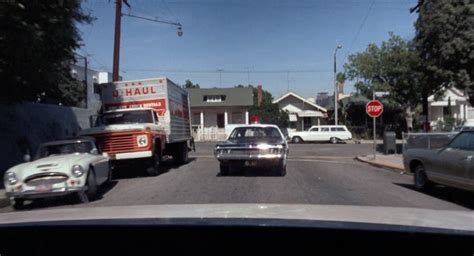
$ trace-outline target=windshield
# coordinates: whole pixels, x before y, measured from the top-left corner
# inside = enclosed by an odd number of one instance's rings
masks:
[[[282,138],[277,128],[271,127],[267,127],[263,128],[259,127],[244,127],[240,128],[235,128],[229,137],[229,139],[240,139],[244,140],[246,139],[277,138]]]
[[[39,149],[35,158],[37,159],[46,157],[50,156],[61,155],[76,153],[91,153],[92,151],[95,147],[92,142],[76,142],[72,143],[68,143],[53,145],[49,145],[41,146]]]
[[[99,125],[104,125],[125,124],[130,124],[149,123],[153,123],[153,118],[152,111],[146,110],[138,110],[136,111],[130,111],[116,112],[104,114],[99,117],[100,122]]]
[[[238,204],[242,212],[250,204],[269,204],[307,206],[341,206],[369,208],[397,207],[434,210],[433,212],[474,210],[474,6],[474,0],[89,0],[0,0],[0,142],[0,174],[3,178],[0,191],[8,200],[0,204],[0,224],[3,212],[49,210],[118,206],[189,205],[197,212],[202,204]],[[65,167],[55,169],[65,179],[46,192],[27,185],[27,176],[40,171],[31,159],[75,153],[97,152],[101,153],[57,158]],[[78,138],[94,142],[50,145],[62,141],[74,141]],[[457,140],[456,147],[449,147],[451,140],[464,132]],[[84,173],[72,162],[79,159]],[[387,216],[396,217],[388,208]],[[297,213],[285,212],[291,218]],[[225,210],[215,214],[226,216]]]

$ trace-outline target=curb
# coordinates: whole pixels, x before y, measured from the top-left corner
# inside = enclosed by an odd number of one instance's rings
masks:
[[[400,174],[411,175],[413,175],[410,173],[405,171],[405,169],[394,165],[388,164],[384,164],[372,162],[368,160],[366,160],[359,156],[358,155],[355,159],[361,162],[369,164],[373,166],[384,168],[389,170],[394,171]]]

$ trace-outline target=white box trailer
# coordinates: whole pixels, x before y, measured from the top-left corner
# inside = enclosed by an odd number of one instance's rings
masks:
[[[116,161],[131,160],[137,159],[144,160],[150,164],[147,168],[149,174],[158,174],[160,163],[165,155],[170,155],[178,162],[182,163],[187,161],[189,148],[194,143],[191,134],[190,109],[188,92],[165,77],[160,78],[114,82],[101,85],[102,108],[101,113],[94,122],[91,122],[91,128],[81,132],[81,135],[89,135],[95,137],[98,145]]]

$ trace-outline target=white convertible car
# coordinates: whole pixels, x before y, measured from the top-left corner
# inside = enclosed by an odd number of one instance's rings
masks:
[[[321,125],[319,126],[313,126],[306,131],[302,131],[290,133],[289,136],[290,141],[294,143],[309,142],[329,142],[334,144],[340,141],[347,140],[352,140],[352,133],[348,130],[346,126],[342,125]]]
[[[4,179],[6,194],[11,200],[15,209],[23,207],[24,201],[47,197],[59,196],[74,193],[80,202],[87,202],[96,196],[99,185],[111,180],[111,172],[109,164],[109,156],[105,153],[101,155],[93,138],[77,138],[79,139],[64,140],[46,143],[41,145],[33,161],[30,161],[29,155],[24,156],[26,163],[19,164],[11,168],[5,172]]]

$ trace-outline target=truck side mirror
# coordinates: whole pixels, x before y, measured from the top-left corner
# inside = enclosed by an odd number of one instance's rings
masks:
[[[31,156],[29,154],[25,154],[23,158],[24,161],[26,162],[30,162],[31,160]]]

